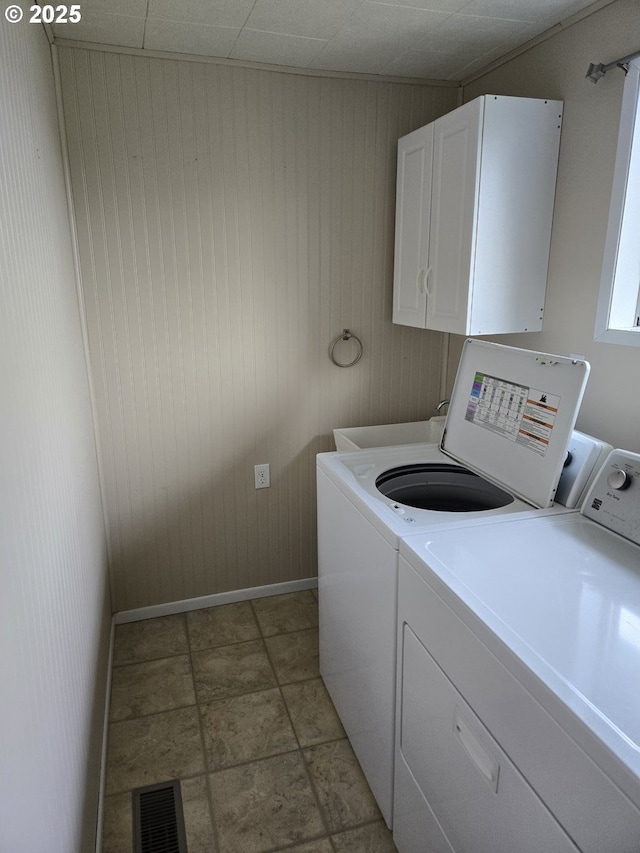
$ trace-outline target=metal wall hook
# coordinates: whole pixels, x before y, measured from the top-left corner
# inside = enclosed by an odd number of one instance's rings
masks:
[[[345,328],[342,333],[334,338],[329,346],[329,356],[332,362],[338,367],[345,368],[353,366],[361,359],[363,352],[363,346],[361,340],[354,334],[350,330]],[[334,351],[337,344],[341,341],[347,341],[352,339],[358,344],[358,350],[356,356],[351,362],[345,363],[340,362],[336,359]]]

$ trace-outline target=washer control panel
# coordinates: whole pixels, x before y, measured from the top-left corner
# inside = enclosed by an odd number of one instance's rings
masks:
[[[611,451],[588,493],[581,510],[584,515],[605,527],[640,545],[640,455],[624,450],[617,449]]]

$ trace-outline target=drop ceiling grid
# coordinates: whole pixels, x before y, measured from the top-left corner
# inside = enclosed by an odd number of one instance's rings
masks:
[[[81,21],[76,24],[53,24],[54,38],[148,50],[207,56],[313,70],[449,80],[459,80],[499,58],[588,7],[600,8],[603,0],[501,0],[343,0],[245,0],[181,0],[180,5],[166,0],[83,0]]]

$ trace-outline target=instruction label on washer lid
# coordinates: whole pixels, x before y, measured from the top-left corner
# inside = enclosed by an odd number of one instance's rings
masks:
[[[516,442],[539,454],[544,456],[547,450],[560,402],[560,397],[499,378],[476,372],[470,395],[465,416],[465,420],[498,434],[506,439]]]

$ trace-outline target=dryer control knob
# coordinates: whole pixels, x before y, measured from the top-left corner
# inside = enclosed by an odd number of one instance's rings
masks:
[[[624,490],[629,487],[631,480],[631,476],[624,470],[620,469],[616,469],[609,474],[607,478],[607,482],[610,487],[615,490]]]

